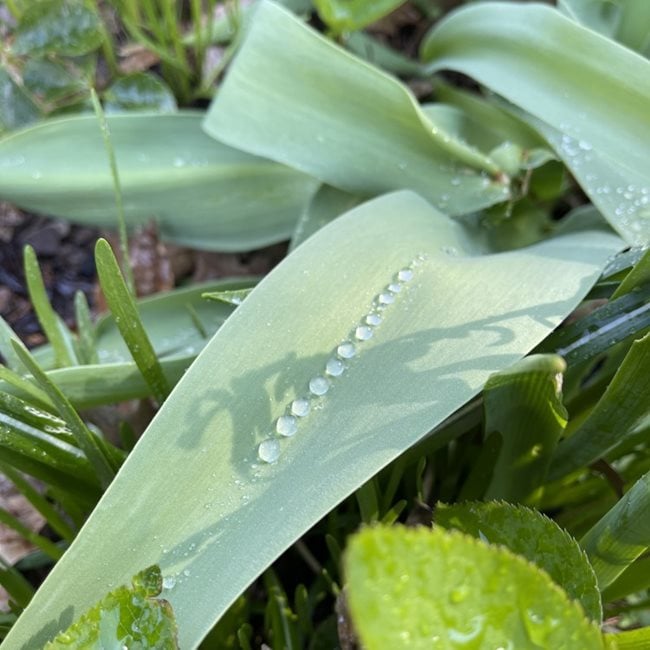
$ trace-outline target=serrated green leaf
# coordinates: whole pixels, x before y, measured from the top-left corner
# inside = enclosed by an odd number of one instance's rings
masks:
[[[165,572],[179,576],[175,586],[166,593],[179,621],[179,643],[184,650],[195,648],[214,623],[250,582],[326,513],[478,393],[489,375],[514,363],[572,311],[599,275],[607,259],[623,245],[609,230],[580,230],[516,251],[489,254],[464,226],[443,216],[413,193],[399,192],[364,204],[330,223],[296,249],[266,276],[228,319],[185,374],[137,444],[89,520],[7,637],[4,650],[17,650],[47,624],[58,625],[59,614],[69,608],[78,612],[101,597],[109,582],[124,581],[143,565],[159,560]],[[321,398],[309,393],[309,380],[322,375],[341,342],[352,336],[373,308],[385,316],[371,338],[355,338],[356,356],[346,360],[343,375],[332,376],[329,392]],[[288,414],[292,400],[306,396],[313,400],[309,415],[300,421],[294,437],[276,435],[278,417]],[[406,268],[402,288],[382,311],[378,299]],[[260,444],[268,440],[281,452],[276,464],[259,459]]]
[[[508,369],[489,378],[484,390],[485,433],[489,435],[496,432],[501,435],[502,445],[490,482],[486,488],[485,497],[489,499],[504,499],[510,501],[523,501],[533,498],[535,492],[543,483],[556,445],[567,423],[567,413],[562,402],[561,384],[566,365],[562,358],[554,355],[531,355]]]
[[[555,148],[578,178],[582,186],[612,225],[632,244],[644,244],[650,240],[650,206],[647,202],[648,178],[650,171],[650,132],[647,128],[647,107],[650,103],[650,89],[647,83],[650,63],[629,50],[575,23],[553,8],[533,3],[481,2],[458,10],[436,25],[423,42],[421,53],[431,72],[443,69],[452,69],[471,76],[547,125]]]
[[[101,650],[108,648],[136,648],[140,650],[174,650],[178,649],[176,626],[172,608],[166,600],[156,598],[162,590],[163,581],[159,567],[154,565],[136,575],[133,579],[131,587],[121,586],[111,592],[84,614],[64,632],[46,644],[44,650],[64,650],[68,649]]]
[[[39,0],[28,5],[19,22],[12,47],[13,52],[18,55],[42,56],[49,54],[56,54],[64,56],[79,56],[99,48],[103,40],[103,32],[101,19],[93,4],[79,0]]]
[[[579,542],[585,550],[594,569],[601,591],[611,584],[636,559],[650,546],[650,473],[646,473],[634,485],[612,509],[590,529]]]
[[[170,88],[158,77],[151,74],[139,72],[120,77],[103,92],[104,108],[107,114],[125,111],[145,111],[163,113],[169,113],[177,110],[176,100]]]
[[[633,344],[605,392],[587,418],[577,430],[559,444],[553,455],[548,480],[557,480],[575,470],[588,465],[626,443],[628,439],[647,426],[650,419],[648,399],[650,392],[650,333]]]
[[[437,504],[434,516],[435,524],[449,530],[455,529],[491,544],[504,546],[514,553],[524,557],[546,571],[556,584],[562,588],[570,598],[580,603],[589,618],[599,624],[602,619],[602,606],[594,572],[577,541],[550,519],[535,510],[502,502],[470,502],[451,505]]]
[[[345,561],[350,612],[364,647],[370,650],[418,650],[466,648],[515,648],[523,650],[542,648],[573,650],[603,649],[604,645],[598,627],[587,620],[579,606],[569,600],[564,592],[551,581],[547,574],[522,558],[503,548],[488,546],[466,535],[422,528],[412,529],[395,527],[366,529],[350,540]]]
[[[462,214],[506,200],[509,196],[508,181],[496,164],[483,154],[430,121],[405,86],[336,46],[274,3],[263,1],[258,5],[246,38],[205,119],[204,127],[209,134],[229,145],[288,164],[346,192],[368,196],[403,188],[411,189],[450,214]],[[270,114],[274,115],[273,128],[267,123]]]
[[[174,114],[122,114],[107,117],[119,172],[126,218],[129,226],[145,223],[155,217],[163,238],[196,248],[218,250],[247,250],[289,238],[298,217],[318,184],[314,179],[284,166],[236,150],[216,142],[201,131],[202,113],[181,112]],[[112,227],[116,225],[114,187],[101,134],[95,116],[76,116],[46,121],[0,140],[0,197],[27,209],[95,226]]]

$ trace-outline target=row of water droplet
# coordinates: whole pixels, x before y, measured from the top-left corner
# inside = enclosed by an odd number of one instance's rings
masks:
[[[345,373],[354,357],[358,354],[360,347],[374,336],[375,331],[383,322],[386,309],[395,302],[398,295],[415,276],[415,268],[427,258],[420,254],[410,265],[403,268],[396,273],[393,279],[373,300],[371,309],[354,328],[347,337],[336,346],[326,363],[322,373],[314,376],[309,380],[306,393],[292,401],[287,407],[284,414],[275,420],[275,432],[260,443],[257,450],[258,458],[266,463],[276,463],[281,455],[281,440],[295,435],[298,431],[301,421],[310,414],[314,401],[318,405],[337,379]]]

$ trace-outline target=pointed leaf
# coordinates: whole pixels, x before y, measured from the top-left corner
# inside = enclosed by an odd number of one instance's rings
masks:
[[[157,219],[163,238],[197,248],[225,250],[247,250],[288,238],[302,209],[317,186],[317,182],[305,175],[280,165],[241,152],[216,142],[200,130],[202,114],[185,112],[176,114],[121,114],[107,117],[119,172],[127,223],[131,226]],[[113,183],[101,134],[95,116],[77,116],[46,121],[0,140],[0,197],[28,209],[95,226],[116,227]]]
[[[580,168],[578,161],[590,156],[603,160],[603,171],[614,169],[616,176],[612,179],[600,174],[590,182],[594,196],[609,196],[595,191],[608,183],[612,200],[599,206],[612,224],[631,243],[647,243],[650,238],[650,205],[642,198],[647,195],[650,170],[650,131],[647,127],[647,108],[650,103],[650,63],[629,50],[579,25],[547,5],[497,2],[484,2],[461,9],[436,25],[422,45],[422,56],[429,64],[429,70],[453,69],[471,76],[556,130],[561,138],[556,149],[573,159],[573,169]]]
[[[386,74],[347,53],[305,25],[297,18],[273,3],[262,0],[257,8],[245,40],[206,117],[204,127],[209,134],[232,146],[285,163],[344,191],[367,196],[402,188],[412,189],[450,214],[461,214],[508,199],[507,178],[498,179],[501,169],[482,153],[458,139],[428,119],[405,86]],[[274,116],[273,127],[269,126],[269,114]]]
[[[582,230],[517,251],[481,255],[481,247],[467,230],[409,192],[400,192],[363,204],[329,224],[296,249],[264,279],[225,322],[170,395],[68,552],[54,569],[4,643],[7,650],[42,639],[42,629],[69,607],[77,613],[100,597],[111,581],[128,579],[139,567],[158,560],[166,573],[177,577],[174,587],[166,593],[179,621],[179,646],[193,649],[240,592],[293,542],[337,504],[479,392],[489,375],[512,364],[566,317],[596,279],[609,256],[622,245],[611,232]],[[382,323],[373,326],[365,320],[369,313],[383,315]],[[309,400],[309,414],[298,420],[306,404],[295,399]],[[339,346],[351,336],[354,348]],[[128,525],[115,525],[128,516]]]

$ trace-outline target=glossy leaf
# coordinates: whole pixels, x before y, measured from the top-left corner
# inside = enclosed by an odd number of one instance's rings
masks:
[[[621,575],[626,568],[650,546],[650,472],[638,480],[619,502],[600,520],[592,527],[580,541],[581,546],[585,549],[596,574],[599,586],[602,591]]]
[[[406,87],[388,75],[345,52],[275,4],[264,1],[259,3],[245,40],[205,119],[204,127],[209,134],[230,145],[287,164],[346,192],[368,196],[403,188],[414,190],[449,214],[465,213],[506,200],[509,196],[507,179],[499,176],[501,169],[484,154],[456,138],[428,119]],[[274,116],[273,128],[268,127],[268,117]]]
[[[575,470],[588,465],[607,454],[645,428],[650,420],[648,397],[650,393],[650,333],[633,344],[616,374],[604,393],[587,418],[572,435],[560,443],[553,456],[551,468],[549,472],[549,480],[556,480]]]
[[[570,601],[564,592],[551,581],[547,574],[522,558],[503,548],[489,546],[465,535],[439,530],[397,528],[368,528],[351,539],[345,561],[350,612],[364,648],[371,650],[407,650],[514,647],[594,650],[605,648],[598,627],[586,619],[579,605]]]
[[[647,83],[650,63],[627,49],[587,29],[582,28],[553,8],[540,4],[481,2],[461,9],[437,24],[424,41],[421,52],[431,71],[453,69],[471,76],[540,120],[558,133],[557,151],[571,161],[572,172],[583,168],[586,159],[599,170],[586,171],[595,178],[581,183],[591,197],[610,197],[598,206],[613,226],[631,243],[647,243],[650,238],[650,206],[643,198],[650,190],[647,181],[650,170],[650,132],[647,128],[647,107],[650,103],[650,88]]]
[[[79,56],[95,50],[101,45],[103,38],[103,30],[100,16],[93,4],[81,0],[40,0],[27,5],[21,17],[16,31],[12,49],[15,54],[35,56],[54,54],[65,56]]]
[[[127,579],[140,566],[159,560],[166,575],[176,576],[175,587],[165,593],[177,615],[180,647],[193,649],[242,590],[282,552],[337,504],[479,392],[490,374],[509,366],[538,342],[574,308],[622,242],[610,232],[582,230],[513,252],[481,255],[481,245],[460,224],[446,218],[419,197],[403,191],[363,204],[320,230],[268,274],[222,326],[178,384],[128,458],[100,504],[5,641],[7,650],[21,647],[29,638],[41,639],[44,626],[53,624],[68,607],[78,612],[99,598],[110,582]],[[330,376],[328,393],[323,398],[309,392],[310,381],[327,370],[338,372],[339,363],[327,364],[345,339],[355,337],[356,356],[346,359],[349,349],[343,348],[344,373]],[[310,398],[310,414],[296,423],[296,436],[284,437],[276,429],[291,432],[293,420],[283,420],[294,398]],[[384,316],[377,327],[362,322],[372,309]],[[259,457],[275,451],[281,452],[276,463],[264,463]],[[320,393],[325,382],[317,381],[311,388]],[[398,294],[386,287],[402,282]],[[128,526],[116,524],[128,516]]]
[[[524,501],[532,498],[543,483],[556,445],[567,423],[567,413],[562,402],[561,383],[566,364],[560,357],[553,355],[534,355],[524,359],[510,368],[489,378],[484,390],[485,434],[500,433],[503,442],[490,482],[486,489],[485,497],[491,499],[504,499],[510,501]]]
[[[168,115],[129,114],[107,116],[119,171],[127,222],[131,226],[157,219],[163,239],[203,249],[246,250],[288,238],[301,211],[318,184],[305,175],[280,165],[241,152],[214,141],[201,132],[201,113],[179,113]],[[100,131],[95,116],[77,116],[47,121],[0,140],[0,197],[27,209],[95,226],[116,227],[113,183]]]
[[[95,248],[95,257],[100,285],[114,319],[115,323],[127,346],[132,357],[150,388],[155,399],[162,404],[170,391],[170,387],[164,374],[146,331],[139,316],[135,300],[126,285],[116,259],[110,246],[106,240],[99,239]]]
[[[535,510],[502,502],[463,502],[455,505],[437,504],[434,516],[435,524],[449,530],[456,529],[492,545],[502,545],[514,553],[524,557],[548,573],[555,583],[563,589],[570,598],[580,603],[587,616],[598,624],[602,618],[602,606],[594,572],[577,541],[550,519]]]
[[[106,648],[137,648],[143,650],[174,650],[178,648],[176,637],[176,625],[172,609],[166,600],[155,598],[162,592],[163,580],[159,567],[152,566],[133,577],[132,587],[121,586],[111,592],[53,640],[45,644],[44,650],[60,650],[71,649],[102,650]]]
[[[22,72],[24,84],[30,92],[46,101],[54,102],[74,98],[82,93],[87,94],[89,86],[83,82],[80,71],[75,70],[76,74],[71,71],[71,67],[59,62],[46,59],[29,59],[25,64]]]
[[[177,108],[175,97],[167,85],[154,75],[145,73],[135,73],[118,78],[103,94],[104,108],[107,113],[112,113],[124,111],[145,111],[164,113],[174,112]]]

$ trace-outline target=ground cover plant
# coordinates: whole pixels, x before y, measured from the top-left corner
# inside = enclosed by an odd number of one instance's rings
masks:
[[[564,0],[556,5],[512,2],[428,3],[326,1],[282,5],[266,0],[214,14],[214,3],[191,2],[185,15],[174,3],[110,4],[46,0],[38,12],[17,2],[7,4],[16,21],[2,54],[3,114],[0,144],[0,197],[22,208],[104,228],[121,224],[121,262],[104,238],[95,244],[96,269],[108,312],[95,321],[82,294],[75,301],[77,327],[72,332],[52,309],[34,250],[24,250],[25,275],[32,303],[49,343],[29,351],[1,320],[0,469],[49,524],[46,531],[31,531],[4,510],[1,522],[20,531],[38,549],[14,567],[3,562],[0,580],[13,602],[4,619],[4,647],[309,648],[642,648],[650,643],[648,604],[650,367],[650,101],[647,3]],[[265,277],[229,278],[137,300],[130,278],[125,231],[153,219],[165,240],[216,251],[243,251],[291,239],[284,260]],[[96,424],[96,411],[128,400],[149,400],[157,410],[139,440],[125,418],[116,439]],[[119,38],[153,55],[159,73],[133,82],[120,71]],[[55,96],[33,70],[55,65],[75,75],[74,91]],[[399,52],[399,21],[413,14],[419,30]],[[205,53],[219,43],[222,62],[208,70]],[[33,566],[50,572],[40,586],[28,581]],[[134,101],[114,102],[120,82]]]

